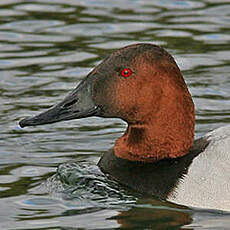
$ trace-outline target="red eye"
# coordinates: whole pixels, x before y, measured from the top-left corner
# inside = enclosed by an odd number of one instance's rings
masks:
[[[132,71],[130,68],[124,68],[121,72],[121,76],[126,77],[127,77],[131,76],[133,72]]]

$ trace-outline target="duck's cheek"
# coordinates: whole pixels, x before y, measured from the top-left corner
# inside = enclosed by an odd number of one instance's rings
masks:
[[[131,96],[127,98],[123,97],[119,94],[116,94],[111,101],[110,107],[109,111],[112,116],[113,114],[113,117],[120,118],[127,122],[134,122],[140,119],[139,118],[140,113],[139,108],[136,97],[135,96]]]
[[[95,84],[93,90],[93,99],[94,103],[100,107],[100,112],[99,116],[104,117],[115,117],[116,111],[117,111],[116,106],[116,94],[113,86],[106,81],[104,81]]]
[[[130,106],[128,102],[124,100],[117,94],[116,90],[109,90],[109,88],[105,89],[104,88],[103,92],[95,94],[94,95],[93,99],[96,105],[98,105],[100,108],[100,112],[99,116],[104,117],[109,117],[120,118],[124,120],[127,120],[129,109]]]
[[[137,96],[138,94],[136,91],[137,89],[135,85],[123,79],[122,80],[117,76],[111,78],[105,78],[95,82],[93,89],[93,97],[94,103],[100,107],[101,111],[99,116],[104,117],[111,117],[120,118],[126,121],[133,120],[137,116],[138,112],[137,104],[138,100]]]

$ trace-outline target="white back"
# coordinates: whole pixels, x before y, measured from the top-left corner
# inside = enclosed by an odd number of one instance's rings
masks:
[[[204,151],[197,157],[193,161],[189,168],[187,175],[182,179],[180,181],[168,200],[169,201],[179,204],[196,207],[212,209],[218,209],[223,210],[230,211],[230,126],[225,126],[208,133],[205,136],[210,142]]]

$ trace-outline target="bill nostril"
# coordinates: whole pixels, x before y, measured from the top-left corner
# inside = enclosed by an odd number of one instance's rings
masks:
[[[63,105],[64,109],[65,108],[69,107],[78,102],[78,99],[73,99],[73,100]]]

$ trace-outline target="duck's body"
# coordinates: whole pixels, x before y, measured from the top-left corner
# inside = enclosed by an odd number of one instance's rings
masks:
[[[178,158],[163,160],[154,163],[132,162],[119,158],[114,155],[113,150],[108,151],[103,155],[98,164],[101,170],[125,186],[148,196],[154,196],[164,200],[183,205],[202,208],[223,210],[230,211],[230,156],[229,152],[230,136],[230,126],[226,126],[217,129],[196,140],[193,145],[188,154],[182,157]]]
[[[189,167],[187,172],[174,189],[172,195],[168,197],[168,200],[173,202],[179,204],[196,207],[212,209],[217,209],[221,210],[230,211],[230,126],[225,126],[214,130],[206,134],[202,139],[207,141],[208,145],[204,149],[198,156],[193,159],[192,163]]]
[[[61,102],[49,110],[37,116],[25,119],[20,122],[21,127],[53,123],[59,121],[91,116],[110,117],[119,117],[128,123],[127,131],[116,142],[114,148],[103,155],[98,165],[102,171],[126,186],[146,195],[151,195],[180,204],[192,206],[217,209],[230,210],[230,171],[230,156],[228,152],[230,145],[230,127],[222,128],[215,131],[194,142],[194,107],[192,99],[179,69],[173,58],[163,48],[150,44],[136,44],[119,49],[97,67],[80,83],[76,89]]]
[[[190,167],[194,159],[205,149],[208,144],[206,139],[202,138],[194,142],[194,145],[189,152],[189,153],[182,157],[178,158],[165,159],[155,162],[151,163],[132,161],[116,157],[114,153],[113,149],[105,153],[101,158],[98,165],[102,171],[121,183],[122,184],[138,192],[147,196],[154,196],[160,199],[168,199],[174,196],[174,192],[176,188],[187,174]]]

